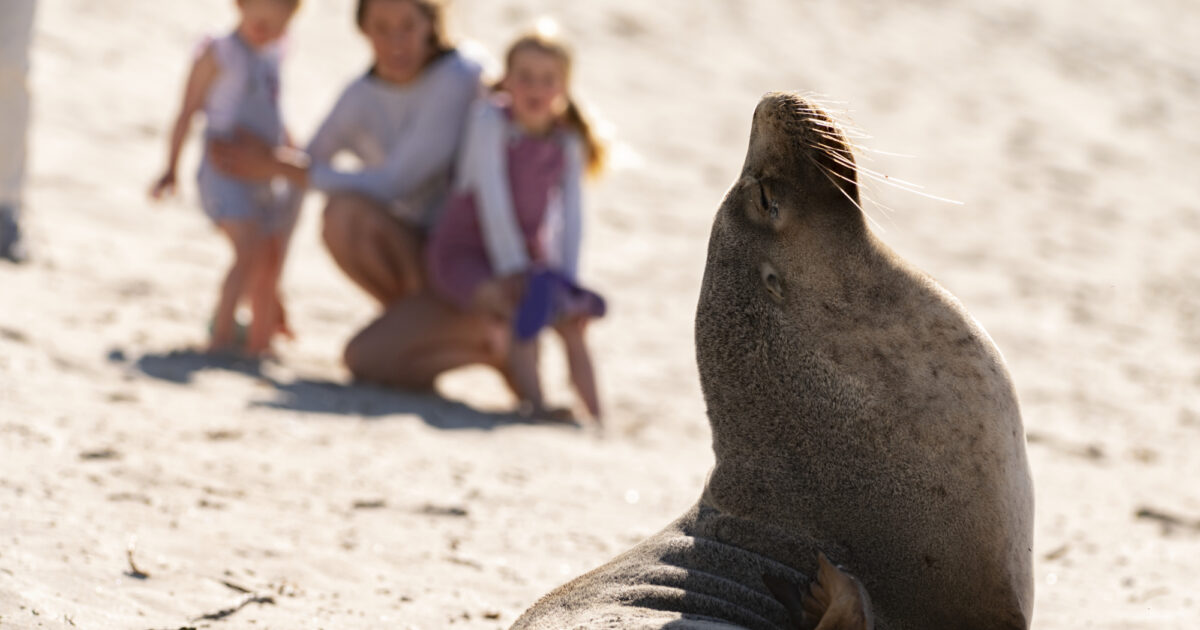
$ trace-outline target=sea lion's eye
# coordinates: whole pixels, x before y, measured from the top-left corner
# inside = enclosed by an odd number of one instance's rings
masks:
[[[771,205],[767,196],[765,187],[760,180],[759,182],[760,204],[763,211],[771,213],[773,219],[777,218],[777,208]]]
[[[765,186],[760,179],[758,183],[760,197],[759,202],[764,213],[767,214],[772,222],[777,222],[779,219],[779,206],[777,202],[772,202],[767,193]]]

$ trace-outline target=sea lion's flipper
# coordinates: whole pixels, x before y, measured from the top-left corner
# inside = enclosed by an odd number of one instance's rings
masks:
[[[819,553],[818,560],[819,568],[817,578],[810,586],[809,592],[802,597],[803,612],[807,618],[820,620],[811,630],[873,630],[874,622],[870,599],[865,589],[858,580],[848,573],[834,566],[823,553]]]
[[[834,566],[821,552],[818,556],[818,575],[809,585],[807,592],[791,581],[765,574],[763,580],[769,591],[787,610],[795,630],[874,630],[874,621],[870,600],[864,587],[850,574]]]
[[[796,630],[814,630],[820,619],[819,615],[814,617],[805,610],[803,603],[804,596],[799,585],[780,577],[769,575],[763,575],[763,581],[771,593],[786,609],[792,622],[792,627]]]

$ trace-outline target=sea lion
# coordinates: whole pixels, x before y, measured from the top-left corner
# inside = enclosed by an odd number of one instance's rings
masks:
[[[698,364],[717,460],[697,504],[669,527],[613,560],[548,594],[516,621],[514,630],[581,628],[822,628],[898,630],[1029,628],[1033,606],[1032,557],[1033,493],[1017,399],[1002,357],[986,333],[944,288],[906,263],[873,235],[861,210],[854,157],[839,124],[810,100],[791,93],[770,93],[756,107],[745,166],[719,208],[712,230],[694,330]]]

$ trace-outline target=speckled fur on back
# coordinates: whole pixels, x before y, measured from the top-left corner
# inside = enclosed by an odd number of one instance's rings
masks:
[[[820,551],[860,580],[873,601],[876,629],[1027,629],[1032,615],[1032,492],[1017,401],[1004,363],[990,339],[949,293],[901,260],[870,233],[860,208],[853,157],[836,123],[809,101],[792,93],[767,94],[757,108],[744,170],[725,198],[715,219],[696,319],[697,358],[713,436],[716,465],[696,507],[659,534],[606,565],[547,595],[515,624],[514,629],[609,628],[797,628],[762,582],[764,574],[806,585]]]

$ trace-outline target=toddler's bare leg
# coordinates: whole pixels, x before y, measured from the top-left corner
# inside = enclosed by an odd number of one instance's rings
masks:
[[[278,332],[283,315],[278,289],[281,266],[282,244],[278,236],[267,236],[259,239],[256,247],[254,276],[250,289],[250,303],[253,319],[249,332],[246,347],[247,354],[257,356],[269,352],[274,335]]]
[[[251,222],[234,220],[219,221],[218,228],[229,240],[233,249],[234,259],[221,286],[219,297],[213,316],[212,332],[208,351],[228,351],[234,349],[235,340],[236,311],[241,298],[245,295],[255,265],[254,254],[255,244],[258,239],[257,229]]]

